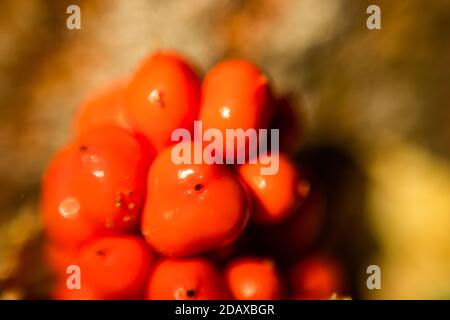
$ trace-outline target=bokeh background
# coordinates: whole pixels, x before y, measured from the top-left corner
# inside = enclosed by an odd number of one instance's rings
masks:
[[[201,69],[206,70],[223,57],[244,57],[254,60],[269,74],[279,94],[287,95],[296,107],[303,124],[303,133],[298,142],[297,158],[313,167],[324,185],[329,199],[327,213],[331,218],[321,244],[344,260],[355,298],[380,299],[450,299],[450,1],[285,0],[214,1],[204,0],[178,1],[119,0],[97,1],[1,0],[0,5],[0,298],[46,298],[48,282],[40,251],[42,235],[38,212],[38,203],[40,176],[51,155],[68,137],[71,118],[79,102],[95,87],[114,77],[127,75],[146,54],[160,48],[174,48],[190,56]],[[382,289],[370,291],[366,287],[366,267],[371,264],[380,265],[382,274]],[[66,8],[70,3],[81,6],[81,30],[67,30],[66,25]],[[380,5],[382,30],[366,29],[366,8],[371,4]]]

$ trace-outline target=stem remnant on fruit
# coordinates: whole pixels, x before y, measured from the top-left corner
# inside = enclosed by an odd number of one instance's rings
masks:
[[[150,93],[148,97],[148,101],[153,104],[154,104],[159,107],[162,108],[164,105],[162,100],[161,93],[159,90],[155,89],[153,89]]]
[[[189,298],[194,298],[196,294],[196,291],[193,289],[188,289],[186,293]]]

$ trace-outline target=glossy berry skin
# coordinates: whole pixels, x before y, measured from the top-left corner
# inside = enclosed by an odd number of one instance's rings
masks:
[[[334,293],[338,294],[342,294],[343,284],[343,274],[339,265],[329,257],[317,255],[319,256],[313,256],[301,261],[294,265],[291,271],[291,285],[293,297],[300,300],[322,300],[329,299]]]
[[[172,148],[167,148],[156,157],[149,171],[146,202],[143,212],[141,230],[147,241],[155,250],[164,255],[174,257],[186,256],[200,253],[225,246],[237,238],[243,230],[248,220],[248,216],[245,193],[242,187],[229,168],[223,165],[211,164],[175,164],[171,158]],[[192,143],[188,143],[188,147],[193,147]]]
[[[147,288],[147,299],[154,300],[217,300],[230,298],[226,286],[221,275],[211,263],[204,259],[198,258],[190,259],[166,259],[159,262],[151,273]]]
[[[154,259],[148,246],[141,238],[133,236],[111,236],[94,239],[81,249],[79,256],[82,284],[86,284],[96,292],[102,296],[109,299],[135,299],[142,298],[149,271]]]
[[[179,128],[185,128],[192,131],[194,119],[198,116],[200,104],[200,80],[194,70],[184,58],[173,52],[157,52],[149,57],[141,64],[132,77],[125,91],[126,104],[126,110],[135,130],[143,134],[158,151],[171,143],[170,139],[173,130]]]
[[[72,173],[80,170],[80,155],[75,145],[69,145],[64,147],[54,156],[43,177],[41,201],[42,220],[47,237],[52,241],[63,247],[73,249],[79,246],[104,230],[99,224],[91,223],[87,218],[80,201],[80,192],[76,178]]]
[[[105,298],[88,286],[83,286],[79,289],[71,289],[67,288],[66,281],[64,280],[59,280],[56,284],[51,293],[51,298],[55,300],[102,300]]]
[[[76,140],[61,150],[52,161],[43,178],[42,209],[44,226],[50,239],[64,247],[78,247],[95,235],[120,233],[134,230],[137,226],[140,212],[144,199],[146,178],[149,160],[149,155],[145,154],[141,145],[131,134],[117,127],[99,127],[79,136]]]
[[[97,127],[108,125],[114,125],[128,130],[132,130],[124,109],[124,98],[125,82],[122,78],[111,82],[97,89],[82,102],[78,109],[73,122],[73,128],[76,135],[78,135]]]
[[[90,219],[104,223],[107,228],[127,229],[138,222],[139,213],[144,201],[146,180],[149,163],[149,155],[145,153],[141,144],[131,135],[123,130],[116,127],[102,127],[88,132],[78,138],[76,142],[81,152],[82,170],[79,174],[83,191],[82,196],[89,214]]]
[[[309,191],[309,184],[302,173],[288,157],[286,154],[273,154],[268,157],[278,157],[279,161],[279,167],[277,172],[273,175],[261,174],[261,168],[265,167],[266,160],[262,158],[258,159],[257,163],[253,164],[250,163],[240,166],[238,170],[240,176],[249,190],[253,200],[252,216],[252,220],[258,223],[270,224],[277,223],[289,217],[304,199]]]
[[[206,75],[202,87],[202,103],[199,120],[203,122],[203,131],[212,128],[220,130],[225,138],[227,129],[241,129],[246,130],[251,128],[256,129],[268,127],[268,122],[272,112],[271,101],[267,77],[259,70],[259,68],[249,61],[237,59],[230,59],[222,62],[213,67]],[[233,149],[224,147],[224,152],[236,152],[237,148],[242,148],[245,146],[237,146]]]
[[[268,300],[279,299],[281,298],[282,286],[281,280],[276,270],[273,262],[269,260],[257,258],[241,258],[234,261],[226,268],[225,275],[228,286],[234,298],[238,300]]]

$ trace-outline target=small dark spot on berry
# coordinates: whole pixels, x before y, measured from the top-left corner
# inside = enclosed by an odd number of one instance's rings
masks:
[[[204,187],[203,184],[198,183],[198,185],[197,183],[194,187],[194,190],[198,192],[202,191]]]
[[[196,291],[193,289],[189,289],[188,291],[187,289],[186,295],[187,293],[187,297],[192,298],[194,298],[196,294]]]
[[[85,145],[82,145],[79,147],[80,151],[85,151],[89,148]]]
[[[105,251],[100,249],[101,250],[97,250],[96,253],[98,256],[104,256],[105,255]]]
[[[120,208],[124,203],[124,194],[121,192],[117,192],[116,195],[117,195],[116,197],[115,204],[117,208]]]

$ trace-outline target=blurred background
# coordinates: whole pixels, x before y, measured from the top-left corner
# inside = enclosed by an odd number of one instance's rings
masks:
[[[79,102],[95,87],[114,77],[129,74],[145,55],[158,48],[174,48],[188,55],[204,71],[224,57],[246,57],[258,63],[271,78],[278,94],[288,95],[302,119],[303,133],[297,147],[297,158],[314,169],[326,190],[328,198],[327,214],[331,217],[322,245],[343,260],[350,278],[353,297],[369,299],[450,299],[450,40],[450,1],[285,0],[213,1],[204,0],[178,1],[118,0],[98,1],[2,0],[0,4],[0,298],[47,298],[48,280],[40,253],[42,234],[38,212],[39,185],[42,172],[51,156],[68,138],[71,118]],[[381,266],[382,290],[368,290],[366,269],[371,263]],[[75,3],[81,7],[81,30],[68,30],[66,7]],[[368,30],[366,9],[371,3],[381,7],[381,30]]]

